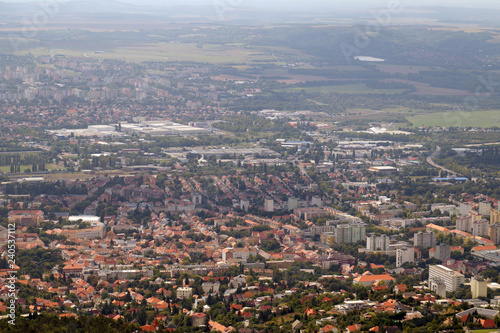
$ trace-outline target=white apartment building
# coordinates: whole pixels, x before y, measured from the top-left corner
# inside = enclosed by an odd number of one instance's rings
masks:
[[[401,267],[404,263],[408,262],[413,263],[414,261],[414,248],[412,247],[408,247],[406,248],[400,248],[396,250],[396,267]]]
[[[366,246],[369,251],[388,251],[389,249],[389,238],[387,235],[375,236],[374,234],[370,234],[372,235],[367,236],[367,244]]]
[[[193,288],[189,287],[185,286],[187,287],[181,287],[177,288],[177,292],[176,290],[177,296],[179,298],[188,298],[192,296],[193,292]]]
[[[488,220],[484,219],[482,219],[478,221],[474,221],[472,224],[472,234],[475,236],[479,236],[481,237],[488,236],[488,228],[489,224]]]
[[[274,210],[274,203],[273,199],[265,199],[264,206],[264,210],[267,212],[273,212]]]
[[[437,281],[441,281],[445,284],[447,292],[454,292],[460,285],[464,284],[465,280],[464,275],[460,273],[446,267],[442,265],[429,265],[429,287],[431,287],[433,282]]]

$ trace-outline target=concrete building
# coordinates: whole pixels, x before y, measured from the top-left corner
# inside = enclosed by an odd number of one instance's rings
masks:
[[[366,236],[366,227],[364,223],[352,223],[350,224],[338,225],[335,230],[335,243],[357,243],[358,241],[365,240]]]
[[[470,281],[471,285],[472,298],[475,299],[481,297],[487,297],[487,281],[482,278],[483,277],[476,276],[472,277]]]
[[[474,211],[470,211],[469,214],[470,218],[471,216],[472,222],[478,221],[482,219],[482,215],[478,212]]]
[[[440,280],[446,287],[446,292],[453,292],[457,290],[457,288],[465,282],[465,278],[464,275],[451,269],[441,265],[429,265],[429,287],[431,288],[431,283],[439,283]]]
[[[250,202],[249,200],[243,200],[243,198],[240,202],[240,208],[245,211],[248,211],[249,210]]]
[[[195,205],[201,205],[202,203],[202,195],[197,193],[193,193],[195,194],[192,194],[191,198],[191,202]]]
[[[493,224],[500,223],[500,209],[492,209],[490,212],[490,224]]]
[[[491,204],[487,202],[481,202],[480,201],[478,210],[481,215],[490,215],[491,209]]]
[[[16,224],[23,227],[31,225],[37,225],[42,222],[43,222],[44,218],[44,213],[40,210],[13,210],[8,213],[8,222],[12,224]]]
[[[193,294],[193,288],[186,286],[185,287],[181,287],[177,288],[176,292],[178,298],[190,298]]]
[[[433,232],[418,232],[414,234],[414,246],[417,247],[423,248],[434,247],[436,244],[436,234]]]
[[[442,297],[442,298],[446,298],[446,286],[442,280],[439,279],[435,280],[429,281],[429,289],[434,292],[438,295]]]
[[[472,206],[468,204],[464,203],[460,203],[459,208],[460,215],[464,216],[468,215],[471,210],[472,210]]]
[[[490,239],[495,245],[499,245],[500,243],[500,223],[495,223],[497,224],[490,224],[488,227],[488,235]]]
[[[264,206],[264,210],[267,212],[273,212],[274,210],[274,203],[273,199],[265,199]]]
[[[244,248],[226,248],[222,250],[222,259],[224,262],[228,262],[230,260],[235,260],[242,261],[246,262],[250,255],[255,256],[257,255],[258,251],[255,247],[246,247]]]
[[[441,245],[437,245],[435,248],[434,258],[443,261],[448,258],[450,258],[451,252],[451,246],[446,244],[439,244]]]
[[[486,219],[482,219],[478,221],[474,221],[472,224],[472,233],[474,236],[478,236],[482,237],[484,236],[488,236],[488,227],[489,223]]]
[[[386,235],[376,236],[372,234],[368,236],[366,240],[367,244],[366,246],[369,251],[388,251],[389,247],[389,237]]]
[[[312,198],[311,202],[311,206],[321,208],[322,206],[322,202],[321,197],[316,196]]]
[[[99,223],[95,226],[90,228],[80,229],[75,229],[63,230],[59,233],[71,240],[78,239],[100,239],[104,238],[106,226],[102,223]]]
[[[456,218],[456,229],[458,229],[458,230],[470,233],[472,232],[472,218],[469,216],[461,216]]]
[[[288,210],[292,210],[296,208],[298,208],[298,199],[296,198],[288,198],[288,207],[287,205]]]
[[[331,246],[335,244],[335,233],[333,232],[325,232],[320,235],[320,242],[324,244],[329,245]]]
[[[408,262],[413,263],[414,261],[414,248],[412,247],[407,247],[405,248],[400,248],[396,250],[396,267],[401,267],[404,263]]]
[[[206,282],[202,283],[202,288],[204,292],[205,293],[218,293],[220,288],[220,282],[218,281],[214,282]]]
[[[293,213],[297,216],[304,219],[305,220],[310,220],[316,217],[320,217],[329,216],[332,214],[327,210],[322,208],[314,207],[309,207],[307,208],[297,208],[293,209]]]

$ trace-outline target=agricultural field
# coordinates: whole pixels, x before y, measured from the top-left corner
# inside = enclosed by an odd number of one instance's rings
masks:
[[[308,93],[327,93],[350,94],[385,94],[389,95],[402,94],[408,91],[405,89],[373,89],[368,87],[363,82],[358,84],[335,85],[312,87],[292,87],[280,90],[280,91],[285,92],[299,92],[304,91]]]
[[[442,112],[415,115],[407,117],[408,121],[412,123],[414,127],[431,126],[454,127],[454,126],[461,127],[482,127],[487,128],[496,127],[500,127],[500,110],[490,110],[488,111],[464,111]]]

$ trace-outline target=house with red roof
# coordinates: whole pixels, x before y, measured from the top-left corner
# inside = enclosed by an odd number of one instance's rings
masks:
[[[349,332],[353,332],[360,331],[360,330],[362,326],[361,324],[356,324],[354,325],[349,326],[346,328],[346,332],[351,333]]]

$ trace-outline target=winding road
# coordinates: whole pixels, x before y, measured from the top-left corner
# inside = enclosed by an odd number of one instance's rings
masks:
[[[428,157],[427,158],[427,162],[432,166],[438,169],[448,172],[449,176],[452,177],[456,177],[457,175],[455,172],[437,164],[433,161],[433,158],[439,155],[441,150],[441,148],[440,146],[436,146],[436,150]]]

